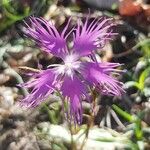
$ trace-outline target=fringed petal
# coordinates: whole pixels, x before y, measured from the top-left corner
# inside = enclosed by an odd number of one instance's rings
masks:
[[[120,65],[117,63],[101,63],[89,62],[85,62],[87,63],[83,63],[82,66],[81,73],[84,78],[89,84],[98,88],[100,92],[101,92],[106,95],[112,95],[121,96],[124,91],[122,87],[123,84],[116,79],[114,75],[115,75],[121,72],[121,71],[115,68]]]
[[[69,117],[70,115],[70,120],[75,122],[75,124],[78,123],[80,124],[82,121],[82,105],[81,100],[82,96],[86,94],[87,93],[86,89],[84,85],[81,81],[77,76],[73,76],[73,78],[66,76],[64,79],[61,89],[62,93],[63,96],[69,100],[70,108],[68,112]]]
[[[52,54],[57,57],[63,58],[66,53],[68,52],[67,49],[66,43],[66,39],[68,35],[65,36],[66,32],[67,29],[70,21],[70,18],[68,22],[68,23],[62,32],[61,36],[55,27],[50,21],[50,23],[42,18],[32,17],[31,16],[29,20],[30,22],[28,25],[26,21],[25,23],[26,25],[25,31],[24,29],[25,34],[31,38],[45,51]]]
[[[89,24],[89,20],[87,16],[85,23],[82,26],[78,20],[74,38],[74,44],[73,49],[75,53],[79,54],[79,56],[85,56],[91,54],[93,50],[96,50],[103,47],[105,45],[106,41],[112,39],[112,36],[116,35],[116,33],[113,33],[112,30],[112,26],[114,26],[114,23],[113,23],[111,18],[105,19],[101,18],[98,20],[95,19],[90,23]]]
[[[50,94],[54,91],[55,85],[55,75],[52,70],[48,69],[49,70],[41,71],[41,72],[34,75],[34,79],[33,80],[23,84],[20,86],[23,86],[30,89],[31,87],[32,89],[32,90],[30,94],[26,96],[22,101],[21,99],[21,105],[27,107],[35,107],[37,106],[49,96],[49,94]]]

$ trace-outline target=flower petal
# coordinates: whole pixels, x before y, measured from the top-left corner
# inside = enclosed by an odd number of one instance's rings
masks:
[[[74,120],[75,123],[81,123],[82,121],[82,110],[81,97],[86,94],[86,89],[84,85],[79,79],[77,76],[73,76],[73,78],[69,77],[70,76],[65,76],[64,81],[61,88],[62,94],[66,99],[67,97],[70,102],[70,113],[67,114],[70,114],[70,120]]]
[[[79,21],[78,20],[76,31],[74,37],[74,43],[73,50],[81,56],[85,56],[91,54],[93,50],[95,50],[99,48],[101,48],[105,45],[106,41],[112,39],[112,36],[115,35],[116,35],[116,33],[112,33],[111,29],[114,24],[112,23],[112,19],[104,19],[100,18],[99,20],[94,19],[91,23],[87,23],[89,22],[88,16],[84,24],[84,25],[81,26]]]
[[[43,50],[52,54],[56,56],[56,57],[60,57],[62,58],[67,52],[66,40],[67,36],[65,36],[65,33],[68,27],[70,21],[69,19],[68,23],[62,32],[62,34],[60,35],[55,27],[52,23],[50,23],[42,18],[32,17],[30,17],[30,21],[31,25],[30,25],[25,22],[25,23],[27,27],[25,29],[25,34],[30,37],[34,40],[35,40],[38,45],[43,48]]]
[[[52,70],[48,69],[49,70],[41,71],[41,72],[34,75],[34,79],[33,80],[23,84],[22,86],[26,87],[27,88],[33,88],[30,94],[22,100],[21,99],[21,104],[22,106],[31,107],[35,107],[41,103],[41,102],[47,98],[49,94],[50,94],[54,91],[55,85],[55,75]]]
[[[81,73],[85,80],[91,85],[98,87],[98,88],[103,94],[110,95],[115,95],[120,96],[124,91],[122,87],[122,83],[117,80],[112,76],[117,74],[122,71],[119,70],[114,68],[120,65],[117,63],[102,63],[86,62],[87,63],[83,63],[82,66]]]

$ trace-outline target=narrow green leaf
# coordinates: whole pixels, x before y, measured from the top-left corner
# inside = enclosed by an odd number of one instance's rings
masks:
[[[144,88],[144,83],[146,78],[150,72],[150,67],[149,67],[145,69],[141,74],[139,78],[139,86],[142,91]]]
[[[121,116],[125,119],[130,122],[133,122],[135,119],[135,117],[131,115],[125,111],[124,111],[119,107],[117,105],[113,104],[112,106],[115,111]]]

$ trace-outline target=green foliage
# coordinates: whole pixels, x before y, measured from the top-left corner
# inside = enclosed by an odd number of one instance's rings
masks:
[[[0,24],[0,32],[1,32],[7,29],[12,25],[18,21],[22,20],[26,17],[31,15],[35,13],[34,10],[35,9],[36,9],[36,13],[37,15],[39,10],[40,10],[42,14],[48,6],[54,1],[52,0],[38,0],[33,3],[32,1],[30,2],[34,4],[32,6],[32,7],[27,3],[29,2],[24,2],[25,3],[23,5],[21,1],[17,1],[13,0],[12,1],[8,0],[2,0],[1,4],[2,8],[2,16]]]
[[[150,72],[150,67],[147,68],[140,74],[138,81],[129,81],[124,84],[124,87],[127,88],[133,87],[133,86],[140,90],[142,93],[145,87],[145,81],[148,76]]]
[[[18,8],[16,8],[12,6],[10,1],[8,0],[2,0],[2,5],[3,15],[5,16],[0,24],[0,32],[1,32],[6,29],[13,24],[18,21],[23,19],[24,18],[29,15],[30,11],[30,7],[28,6],[27,6],[23,8],[23,12],[22,15],[19,11],[18,13]]]
[[[50,107],[46,104],[45,104],[41,107],[41,111],[47,113],[49,120],[52,124],[59,124],[61,118],[59,117],[61,117],[60,114],[60,106],[58,102],[55,102],[51,104]]]
[[[143,140],[144,136],[143,138],[143,132],[141,124],[141,120],[140,117],[139,117],[136,115],[132,115],[129,113],[123,110],[119,107],[117,105],[113,104],[112,106],[115,111],[122,117],[129,122],[133,124],[133,128],[132,128],[134,136],[135,136],[135,140],[138,145],[138,142]]]
[[[143,51],[144,55],[143,53],[143,58],[145,59],[149,59],[150,57],[150,38],[146,38],[148,39],[145,39],[141,42],[139,42],[138,46],[140,46],[142,51]]]

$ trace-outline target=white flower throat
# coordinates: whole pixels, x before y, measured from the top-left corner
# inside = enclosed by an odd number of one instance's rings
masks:
[[[64,60],[64,64],[58,66],[57,69],[57,73],[60,74],[67,74],[68,76],[72,76],[74,72],[74,70],[77,70],[80,66],[80,61],[77,61],[76,58],[77,58],[76,55],[67,55],[65,59]]]

